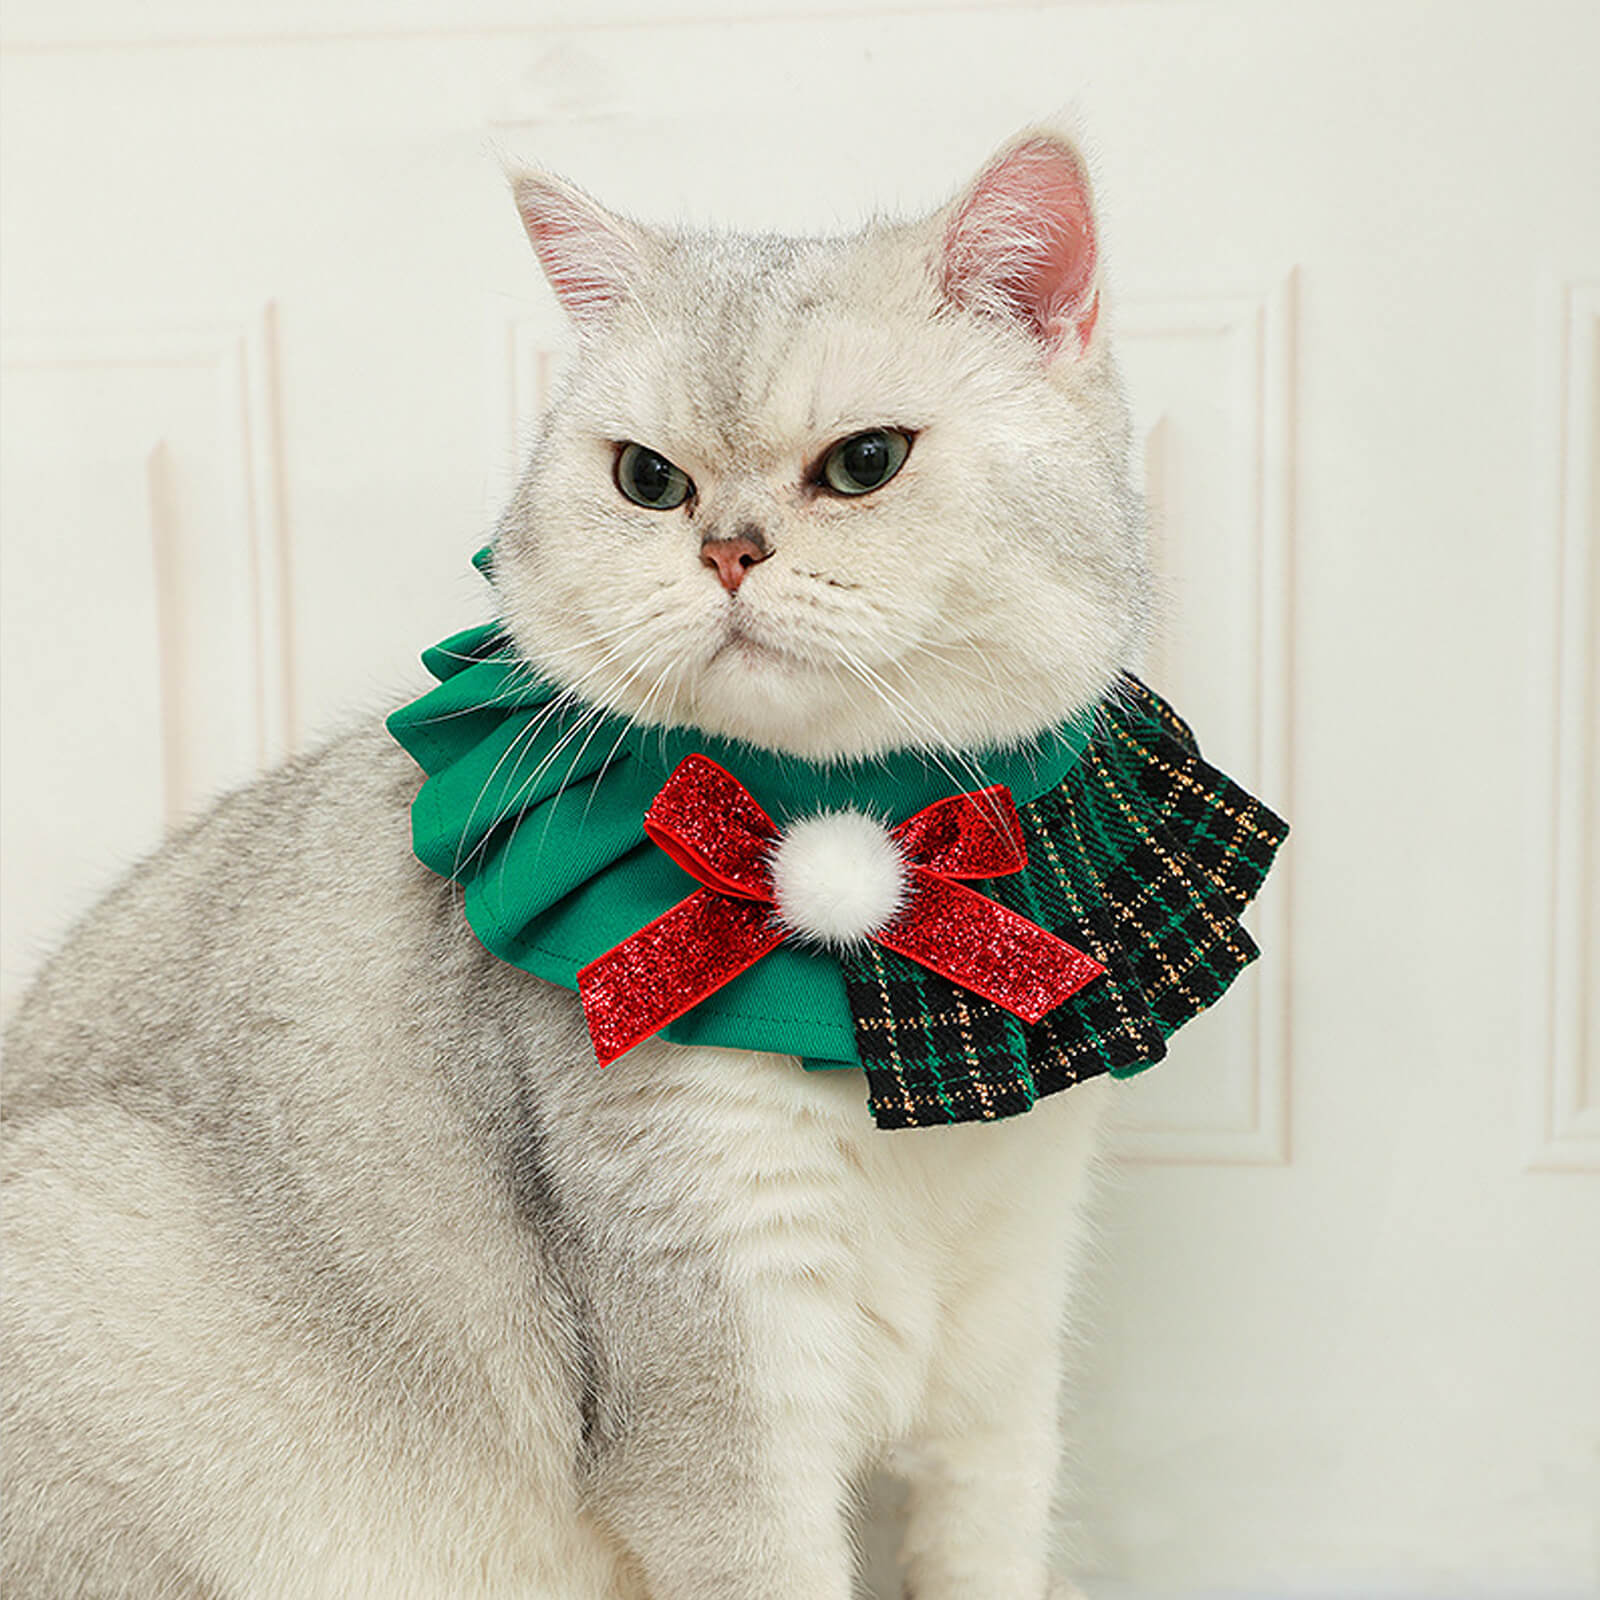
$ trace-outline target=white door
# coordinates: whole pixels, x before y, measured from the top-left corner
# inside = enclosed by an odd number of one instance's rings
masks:
[[[1122,1090],[1124,1165],[1110,1187],[1079,1374],[1073,1543],[1104,1591],[1587,1594],[1600,1582],[1600,913],[1596,517],[1600,494],[1600,24],[1593,3],[999,4],[573,0],[10,0],[4,46],[4,951],[6,997],[121,866],[225,785],[418,687],[417,648],[484,614],[467,556],[483,540],[546,386],[561,332],[502,188],[497,157],[538,158],[635,213],[806,231],[852,225],[872,207],[933,205],[1014,129],[1067,107],[1087,134],[1101,190],[1112,297],[1173,604],[1150,674],[1194,722],[1208,753],[1291,817],[1296,831],[1253,921],[1266,957],[1158,1070]]]

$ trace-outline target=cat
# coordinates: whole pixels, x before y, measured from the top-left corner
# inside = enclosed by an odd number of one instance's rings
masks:
[[[1050,1567],[1050,1512],[1059,1456],[1059,1372],[1108,1089],[1099,1077],[998,1122],[882,1132],[865,1113],[860,1072],[804,1072],[793,1056],[648,1040],[600,1071],[575,996],[489,954],[463,918],[459,892],[413,856],[408,813],[422,774],[383,729],[364,727],[234,793],[135,871],[77,929],[30,990],[6,1042],[4,1589],[13,1597],[543,1597],[558,1600],[848,1600],[861,1483],[886,1463],[909,1485],[902,1565],[913,1600],[1040,1600],[1069,1592]],[[522,222],[575,334],[575,355],[491,547],[497,611],[520,659],[576,702],[651,726],[685,727],[822,763],[920,747],[948,758],[1023,741],[1097,705],[1140,651],[1151,598],[1126,408],[1109,345],[1093,204],[1083,157],[1053,130],[1030,130],[999,151],[951,203],[925,219],[816,240],[680,232],[633,223],[547,173],[513,179]]]

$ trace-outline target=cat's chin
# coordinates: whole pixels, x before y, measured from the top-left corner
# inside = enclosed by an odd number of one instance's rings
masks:
[[[745,670],[768,670],[783,673],[805,670],[809,664],[779,648],[758,640],[745,633],[733,633],[713,651],[708,665],[715,666],[725,662],[733,663]]]
[[[814,762],[867,760],[911,747],[958,751],[1016,744],[1071,714],[1072,708],[989,704],[968,691],[953,701],[943,695],[928,703],[925,689],[885,662],[859,671],[846,670],[843,664],[804,656],[740,631],[718,643],[663,711],[659,719]],[[860,681],[868,673],[882,688]]]
[[[682,707],[683,719],[706,732],[811,761],[847,760],[881,755],[905,740],[870,714],[874,708],[852,706],[840,693],[838,674],[767,644],[736,637],[718,648],[699,674],[687,705]]]

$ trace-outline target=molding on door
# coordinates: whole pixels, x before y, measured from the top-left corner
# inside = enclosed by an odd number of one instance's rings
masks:
[[[557,380],[562,355],[561,342],[553,327],[553,314],[524,308],[507,310],[503,303],[490,306],[488,317],[488,416],[490,467],[485,480],[487,524],[495,525],[526,463],[541,418]]]
[[[1140,1583],[1134,1580],[1079,1579],[1084,1600],[1461,1600],[1463,1590],[1458,1587],[1444,1588],[1407,1578],[1374,1578],[1348,1585],[1324,1582],[1268,1589]],[[1593,1590],[1587,1587],[1558,1587],[1503,1582],[1496,1584],[1472,1584],[1466,1592],[1475,1600],[1592,1600]]]
[[[534,10],[520,0],[388,0],[379,8],[364,0],[294,0],[220,7],[208,0],[143,0],[130,22],[130,8],[100,0],[11,0],[0,36],[0,46],[9,52],[189,45],[252,45],[344,40],[366,41],[479,34],[529,35],[542,32],[700,25],[722,26],[858,16],[903,17],[974,9],[972,0],[859,0],[845,14],[835,0],[690,0],[660,6],[652,0],[551,0]],[[1031,10],[1035,0],[983,0],[988,9]]]
[[[1543,532],[1543,549],[1529,637],[1536,644],[1529,703],[1540,740],[1528,829],[1538,855],[1528,879],[1533,885],[1526,1064],[1529,1140],[1526,1167],[1533,1171],[1600,1171],[1600,1062],[1592,1058],[1594,986],[1600,971],[1600,846],[1595,837],[1600,817],[1600,753],[1596,747],[1600,713],[1596,633],[1600,628],[1600,568],[1596,506],[1600,504],[1600,279],[1578,279],[1547,285],[1541,315],[1545,403],[1540,436],[1549,442],[1537,528]]]
[[[1244,760],[1230,762],[1230,770],[1276,809],[1291,816],[1292,572],[1297,274],[1292,271],[1263,292],[1210,296],[1134,297],[1124,303],[1116,319],[1119,343],[1215,341],[1232,401],[1232,498],[1244,515],[1205,529],[1218,542],[1214,559],[1247,576],[1240,611],[1217,624],[1248,631],[1248,669],[1222,686],[1235,728],[1248,730]],[[1247,978],[1249,1012],[1223,1057],[1201,1065],[1192,1050],[1176,1070],[1207,1075],[1210,1096],[1204,1114],[1128,1116],[1116,1141],[1124,1158],[1152,1163],[1279,1164],[1289,1159],[1290,1091],[1291,866],[1287,851],[1246,920],[1264,951],[1264,960]],[[1181,478],[1172,468],[1183,418],[1164,408],[1144,431],[1143,450],[1157,561]],[[1186,1053],[1182,1034],[1172,1046],[1175,1058]],[[1238,1008],[1243,995],[1222,1002]]]
[[[196,494],[177,457],[195,448],[197,441],[168,438],[153,414],[150,435],[138,444],[145,464],[143,503],[126,510],[129,528],[141,528],[153,570],[156,610],[154,649],[160,677],[163,807],[169,826],[201,807],[215,790],[195,775],[205,769],[189,709],[230,682],[248,685],[246,703],[214,708],[216,717],[244,722],[249,756],[258,770],[289,755],[295,742],[287,548],[282,511],[283,464],[278,426],[274,307],[269,303],[242,317],[159,321],[124,327],[23,327],[6,332],[2,365],[12,377],[31,369],[65,372],[92,383],[97,372],[136,369],[147,378],[153,396],[161,383],[189,376],[207,385],[217,429],[205,463],[220,489],[221,525],[203,530],[211,552],[220,551],[246,626],[227,630],[234,671],[216,671],[215,657],[197,662],[184,644],[204,632],[197,609],[215,601],[214,575],[196,586],[183,582],[182,504]]]

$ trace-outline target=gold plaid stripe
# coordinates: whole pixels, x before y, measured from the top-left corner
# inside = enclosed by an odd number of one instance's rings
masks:
[[[977,887],[1096,957],[1108,971],[1031,1029],[1001,1009],[877,946],[844,960],[845,976],[875,1114],[882,1126],[901,1127],[997,1118],[1026,1110],[1036,1099],[1104,1071],[1128,1075],[1163,1057],[1169,1034],[1216,999],[1258,952],[1236,916],[1256,893],[1287,830],[1281,819],[1201,759],[1190,729],[1165,702],[1129,676],[1100,708],[1094,742],[1061,787],[1021,810],[1029,854],[1028,871]]]

